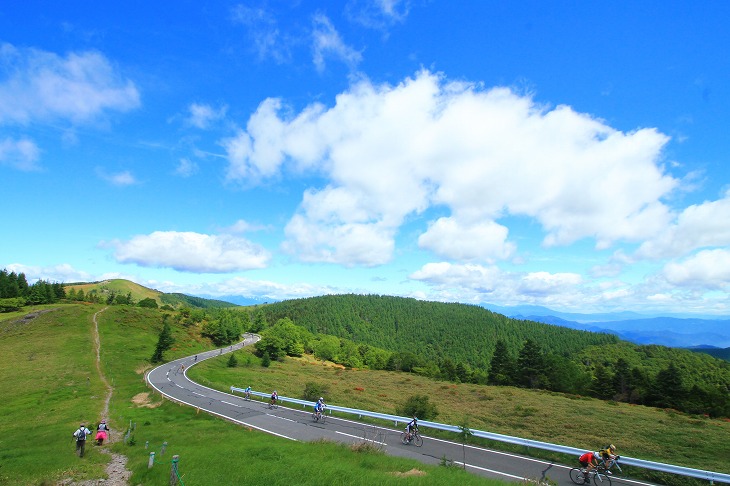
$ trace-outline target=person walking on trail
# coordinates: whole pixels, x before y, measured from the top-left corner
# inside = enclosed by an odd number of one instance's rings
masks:
[[[95,439],[97,441],[97,445],[102,445],[103,441],[108,439],[108,434],[110,430],[107,424],[106,425],[106,420],[102,420],[100,424],[98,425],[96,434]]]
[[[79,457],[83,457],[85,450],[85,445],[87,436],[91,434],[91,431],[82,423],[77,430],[72,434],[76,441],[76,451]]]

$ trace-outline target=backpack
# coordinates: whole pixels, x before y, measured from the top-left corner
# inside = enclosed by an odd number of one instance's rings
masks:
[[[86,439],[86,435],[87,435],[84,429],[80,428],[78,431],[77,437],[77,441],[83,441]]]

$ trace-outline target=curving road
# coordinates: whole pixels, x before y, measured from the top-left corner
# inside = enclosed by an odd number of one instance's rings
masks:
[[[572,485],[568,473],[571,467],[523,456],[467,445],[464,449],[460,443],[425,436],[422,448],[401,444],[399,439],[402,429],[398,429],[368,425],[351,420],[328,416],[325,424],[312,421],[311,408],[304,410],[281,407],[269,410],[267,404],[254,400],[248,401],[239,396],[214,390],[191,381],[186,375],[187,369],[198,362],[236,350],[258,341],[258,336],[248,334],[245,340],[232,346],[202,353],[170,362],[153,369],[146,375],[147,382],[160,393],[173,400],[221,417],[236,423],[291,440],[308,441],[323,439],[352,444],[370,441],[390,455],[406,457],[430,464],[439,464],[444,456],[460,466],[465,462],[467,469],[476,474],[515,482],[548,478],[562,486]],[[649,483],[613,477],[613,485],[651,486]]]

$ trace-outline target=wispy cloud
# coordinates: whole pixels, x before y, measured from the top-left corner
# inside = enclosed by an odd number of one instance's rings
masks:
[[[222,106],[216,109],[210,105],[201,103],[193,103],[188,107],[189,115],[186,119],[187,124],[200,129],[207,129],[213,123],[225,118],[227,110],[227,106]]]
[[[362,60],[362,53],[347,45],[341,37],[328,17],[322,14],[318,14],[313,17],[313,28],[312,32],[313,42],[312,48],[313,52],[313,62],[318,71],[323,71],[326,67],[326,59],[329,58],[342,62],[348,66],[353,71]]]
[[[101,53],[92,51],[70,53],[63,57],[51,52],[28,48],[17,48],[10,44],[0,44],[0,64],[5,75],[0,83],[0,124],[27,124],[38,120],[63,119],[75,123],[86,123],[100,116],[108,110],[128,111],[140,106],[140,96],[137,88],[131,80],[125,79]]]
[[[412,4],[411,0],[349,0],[345,7],[345,15],[352,21],[371,29],[385,30],[395,24],[404,22],[408,15]]]
[[[8,138],[0,140],[0,165],[6,165],[24,171],[32,171],[40,169],[37,163],[40,155],[40,151],[35,142],[27,138],[16,139]]]
[[[185,177],[189,177],[196,173],[199,168],[197,164],[193,162],[186,158],[181,158],[174,172],[176,176]]]
[[[255,51],[260,60],[272,60],[278,63],[284,63],[289,61],[291,57],[290,45],[291,39],[280,31],[276,18],[272,12],[264,8],[254,8],[240,4],[231,8],[231,15],[234,22],[245,26]]]
[[[97,168],[96,171],[97,175],[102,179],[114,185],[123,187],[124,186],[128,186],[138,184],[138,181],[131,172],[127,170],[119,172],[108,172],[102,168]]]

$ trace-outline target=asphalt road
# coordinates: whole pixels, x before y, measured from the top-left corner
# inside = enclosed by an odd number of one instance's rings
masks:
[[[311,406],[305,409],[281,407],[271,409],[264,403],[255,399],[246,400],[239,396],[214,390],[198,384],[188,379],[186,373],[190,366],[209,358],[221,355],[254,343],[259,338],[250,335],[243,342],[227,347],[176,360],[157,367],[148,373],[147,381],[154,388],[171,399],[239,424],[292,440],[305,441],[324,439],[351,444],[367,441],[391,455],[411,458],[429,464],[439,464],[444,457],[455,462],[460,468],[465,462],[467,470],[480,475],[510,481],[538,480],[547,478],[561,486],[573,485],[569,477],[569,470],[576,465],[568,466],[504,452],[497,451],[429,437],[426,429],[422,428],[424,443],[419,449],[414,445],[404,445],[399,441],[403,429],[382,427],[363,424],[356,421],[329,416],[324,423],[313,421]],[[652,486],[648,483],[615,477],[611,478],[613,485]],[[247,384],[232,384],[243,388]]]

